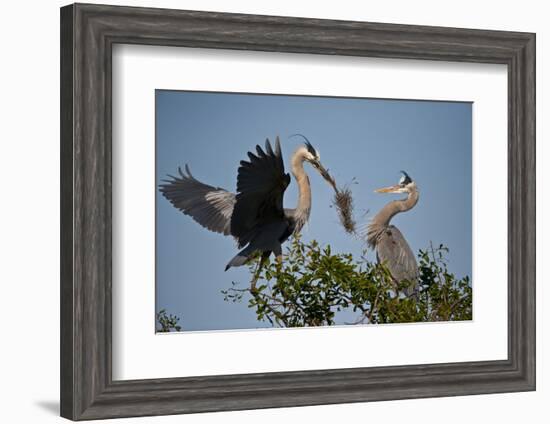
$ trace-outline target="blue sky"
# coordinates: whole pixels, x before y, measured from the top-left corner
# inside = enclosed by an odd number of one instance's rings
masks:
[[[156,94],[156,170],[157,186],[167,174],[177,174],[177,166],[189,165],[195,177],[205,183],[235,192],[238,164],[256,144],[263,144],[267,136],[272,140],[279,134],[287,173],[289,158],[302,139],[288,137],[296,133],[304,134],[321,154],[321,161],[341,185],[357,181],[352,187],[358,224],[365,223],[389,201],[400,196],[374,193],[374,189],[397,183],[402,169],[408,172],[420,189],[420,200],[413,210],[396,216],[391,222],[401,230],[414,252],[440,242],[450,248],[449,269],[460,277],[471,274],[472,259],[472,109],[470,103],[347,98],[168,91],[158,90]],[[233,268],[224,273],[224,267],[237,251],[234,239],[206,230],[172,206],[157,190],[156,207],[156,306],[180,317],[183,330],[213,330],[269,327],[268,323],[258,322],[246,303],[236,304],[225,302],[220,291],[231,286],[232,280],[244,284],[250,280],[247,267]],[[313,206],[309,224],[302,233],[304,240],[316,239],[322,244],[330,244],[334,251],[360,254],[364,247],[362,243],[346,234],[339,224],[335,210],[331,206],[333,192],[317,173],[306,165],[311,180]],[[294,180],[285,193],[285,207],[295,207],[297,196]],[[342,314],[337,321],[349,321],[349,315]],[[369,251],[369,257],[374,260],[375,254]]]

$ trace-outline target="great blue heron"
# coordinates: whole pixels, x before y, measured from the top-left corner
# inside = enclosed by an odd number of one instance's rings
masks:
[[[291,171],[298,185],[298,203],[296,208],[292,209],[283,208],[283,195],[290,182],[290,175],[285,172],[279,138],[277,137],[274,151],[268,139],[265,144],[265,151],[257,144],[256,153],[248,152],[249,161],[241,161],[237,178],[237,194],[202,183],[193,177],[188,166],[185,166],[185,173],[178,167],[179,177],[171,176],[160,185],[160,191],[175,207],[207,229],[226,235],[232,235],[237,241],[239,248],[244,248],[227,264],[226,269],[243,265],[257,252],[261,252],[264,260],[273,252],[279,260],[282,254],[282,244],[294,233],[298,233],[309,219],[311,206],[311,191],[309,179],[303,167],[304,162],[309,162],[326,180],[331,178],[320,162],[319,154],[304,136],[305,145],[299,147],[294,153],[291,159]]]
[[[418,268],[414,253],[398,228],[390,224],[391,219],[398,213],[410,210],[417,204],[419,197],[419,192],[415,183],[406,172],[401,171],[403,175],[397,185],[374,190],[379,193],[408,193],[405,199],[391,201],[385,205],[369,224],[367,228],[367,244],[376,251],[378,263],[385,263],[393,278],[398,283],[408,280],[410,284],[405,291],[406,296],[410,295],[418,290]]]

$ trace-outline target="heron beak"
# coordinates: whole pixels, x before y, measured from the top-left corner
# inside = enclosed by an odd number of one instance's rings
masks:
[[[324,167],[318,160],[313,160],[315,161],[311,161],[312,166],[317,170],[320,174],[332,187],[336,189],[336,184],[334,179]]]
[[[378,189],[375,190],[376,193],[401,193],[405,192],[404,188],[402,186],[398,185],[396,185],[392,186]]]

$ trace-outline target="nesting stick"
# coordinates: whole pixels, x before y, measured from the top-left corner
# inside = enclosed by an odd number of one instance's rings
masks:
[[[337,210],[340,221],[346,232],[350,234],[356,234],[356,223],[353,217],[353,199],[351,191],[349,188],[346,187],[341,189],[335,188],[335,193],[334,197],[333,202]]]
[[[350,234],[356,234],[356,223],[353,217],[353,199],[351,190],[347,187],[342,188],[338,188],[333,177],[327,172],[326,177],[327,182],[332,186],[335,192],[332,204],[336,207],[340,221],[346,232]]]

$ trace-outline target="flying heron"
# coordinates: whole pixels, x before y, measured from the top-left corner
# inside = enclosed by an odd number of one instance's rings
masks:
[[[410,283],[404,293],[409,296],[418,290],[418,268],[414,253],[398,228],[390,224],[391,219],[398,213],[409,211],[417,204],[419,197],[419,192],[415,183],[406,172],[400,171],[403,175],[398,184],[388,187],[374,190],[378,193],[408,193],[406,198],[392,201],[385,205],[372,220],[367,228],[367,244],[376,251],[378,263],[385,263],[393,278],[398,283],[405,281]]]
[[[298,185],[298,203],[295,209],[283,208],[283,199],[284,193],[290,182],[290,175],[285,172],[278,136],[273,150],[268,138],[265,144],[265,151],[257,144],[256,153],[248,152],[248,161],[241,161],[238,170],[236,195],[224,189],[208,185],[196,180],[186,164],[184,172],[178,167],[179,176],[171,176],[160,185],[160,191],[175,207],[209,230],[234,237],[241,251],[229,261],[225,269],[244,265],[256,252],[261,252],[263,260],[268,258],[273,252],[280,261],[282,253],[282,244],[294,233],[299,233],[309,218],[311,206],[311,191],[309,179],[304,169],[304,162],[308,162],[329,182],[330,176],[320,162],[319,154],[304,136],[297,134],[305,139],[305,144],[299,147],[291,157],[291,171]]]

